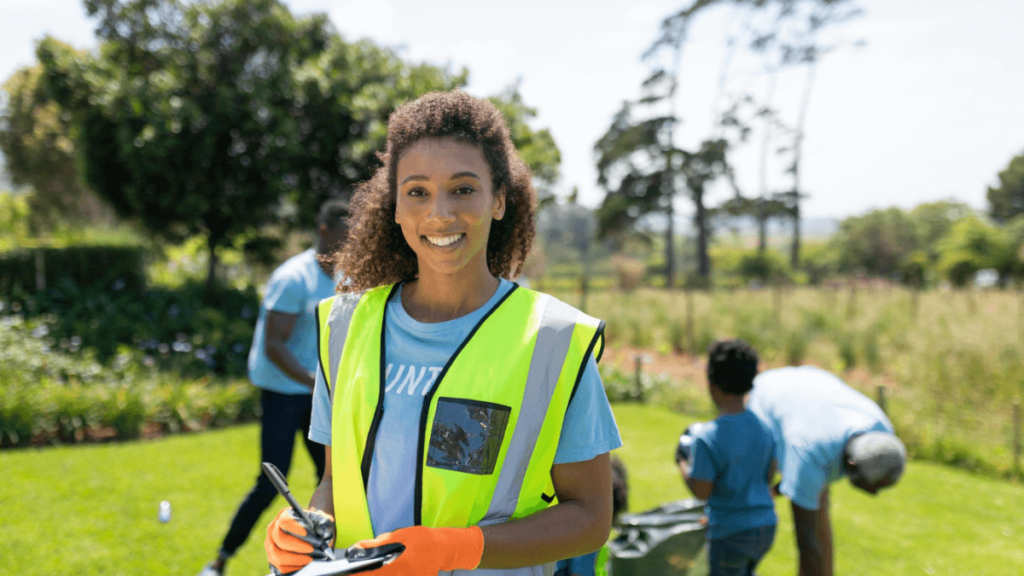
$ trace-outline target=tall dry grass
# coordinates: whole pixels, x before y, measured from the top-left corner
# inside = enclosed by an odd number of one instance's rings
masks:
[[[766,367],[809,363],[835,372],[873,398],[878,386],[886,386],[887,410],[912,452],[918,456],[998,475],[1012,474],[1012,401],[1024,396],[1024,296],[1014,291],[967,291],[933,290],[916,294],[899,286],[859,285],[854,295],[850,286],[695,292],[688,307],[686,293],[641,289],[626,294],[613,290],[590,293],[587,312],[606,321],[608,346],[634,346],[665,355],[680,352],[701,355],[713,339],[741,337],[756,347]],[[554,294],[570,303],[576,303],[577,293],[568,291]]]

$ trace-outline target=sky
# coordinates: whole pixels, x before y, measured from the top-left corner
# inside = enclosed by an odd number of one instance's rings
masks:
[[[814,74],[805,126],[802,188],[809,194],[802,211],[808,217],[841,218],[891,206],[910,208],[920,203],[952,198],[984,210],[987,189],[1015,155],[1024,153],[1024,64],[1024,1],[1010,0],[860,0],[865,14],[843,25],[830,37],[839,47],[822,59]],[[561,177],[555,192],[564,197],[577,185],[582,204],[597,207],[605,195],[597,183],[593,147],[625,100],[636,99],[651,65],[640,58],[656,37],[662,20],[688,2],[684,0],[513,0],[463,1],[441,0],[284,0],[295,14],[325,12],[346,39],[368,38],[380,44],[397,47],[404,58],[470,70],[469,92],[480,97],[496,94],[518,81],[525,102],[539,110],[533,127],[550,129],[562,153]],[[684,121],[676,133],[677,145],[691,147],[712,132],[727,37],[739,29],[743,15],[725,7],[712,10],[695,20],[679,69],[680,90],[674,107]],[[93,26],[79,0],[0,0],[0,79],[34,62],[34,43],[47,33],[81,48],[94,47]],[[748,92],[762,98],[768,91],[768,77],[760,61],[738,50],[729,67],[724,94]],[[761,191],[761,136],[756,132],[749,143],[737,149],[734,161],[740,189],[751,195]],[[786,122],[794,123],[807,76],[803,70],[778,75],[773,100]],[[766,188],[777,191],[790,185],[780,160],[771,159],[765,164]],[[722,184],[712,191],[712,203],[727,198],[731,192]],[[677,205],[683,215],[692,210],[684,200]]]

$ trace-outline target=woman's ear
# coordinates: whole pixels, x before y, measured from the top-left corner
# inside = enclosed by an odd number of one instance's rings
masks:
[[[495,192],[495,200],[492,211],[492,218],[495,220],[502,220],[505,212],[507,194],[503,185]]]

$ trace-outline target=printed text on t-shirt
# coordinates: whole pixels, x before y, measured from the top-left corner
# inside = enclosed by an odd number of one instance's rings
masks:
[[[385,379],[387,384],[384,392],[389,393],[414,395],[418,390],[423,397],[432,387],[443,367],[433,367],[399,364],[393,380],[391,376],[394,365],[389,363],[386,368]]]

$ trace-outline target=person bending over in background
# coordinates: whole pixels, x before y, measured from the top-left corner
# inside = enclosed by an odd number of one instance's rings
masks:
[[[758,369],[757,353],[743,340],[716,341],[709,349],[707,371],[709,393],[720,414],[715,420],[700,427],[695,435],[690,461],[680,457],[677,461],[683,480],[696,497],[707,501],[708,531],[708,554],[711,576],[750,576],[773,543],[777,521],[769,486],[776,469],[774,439],[757,418],[744,407],[744,396],[751,388]]]
[[[748,408],[771,432],[776,442],[776,453],[782,479],[776,490],[791,501],[799,558],[799,575],[804,576],[831,576],[833,572],[833,545],[829,505],[829,484],[847,475],[854,486],[872,495],[898,481],[905,467],[906,451],[885,414],[873,401],[850,387],[833,374],[815,367],[803,366],[768,370],[757,376],[747,402]]]
[[[355,191],[350,239],[335,259],[350,279],[338,296],[320,304],[320,357],[310,438],[327,445],[327,472],[309,503],[320,523],[334,524],[334,549],[401,543],[406,550],[373,576],[417,576],[476,569],[475,575],[536,576],[552,572],[557,560],[594,551],[607,541],[612,515],[609,452],[622,444],[597,368],[603,345],[603,323],[552,297],[514,285],[533,240],[536,197],[529,172],[513,146],[504,119],[492,103],[456,91],[428,94],[392,112],[381,168]],[[300,538],[308,532],[286,508],[268,528],[265,546],[271,565],[284,574],[310,563],[313,546]]]
[[[317,216],[317,246],[288,259],[272,273],[261,304],[248,361],[248,371],[251,382],[261,389],[262,413],[260,439],[261,461],[272,462],[283,474],[287,474],[291,463],[296,431],[301,430],[305,439],[310,427],[312,397],[317,359],[315,310],[321,300],[334,295],[338,278],[330,273],[330,266],[318,260],[318,256],[332,253],[342,245],[347,233],[348,203],[339,198],[324,202]],[[216,559],[202,570],[199,576],[222,576],[227,561],[245,541],[262,512],[269,506],[277,492],[261,469],[254,486],[235,513]],[[307,439],[305,443],[315,465],[318,482],[325,469],[325,453],[322,445]]]

